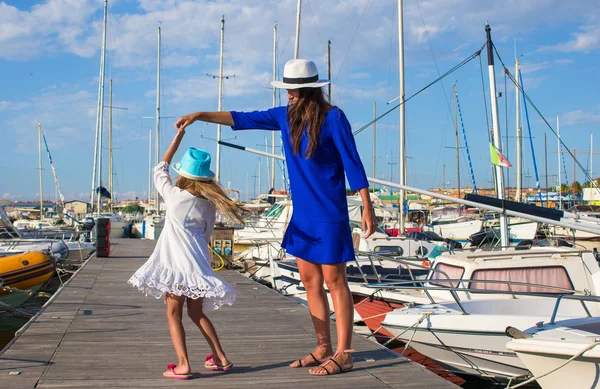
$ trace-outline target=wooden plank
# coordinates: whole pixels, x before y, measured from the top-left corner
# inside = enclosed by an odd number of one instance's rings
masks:
[[[161,377],[166,365],[175,361],[163,301],[144,296],[125,282],[146,259],[155,245],[152,241],[124,239],[114,243],[111,258],[92,258],[61,292],[54,301],[0,357],[0,388],[170,388],[190,384],[183,381],[171,380]],[[331,388],[457,388],[453,384],[369,340],[355,335],[353,339],[355,368],[352,372],[327,378],[309,375],[306,369],[291,369],[287,364],[310,351],[315,342],[311,320],[305,307],[233,271],[222,271],[218,274],[233,285],[239,294],[236,305],[208,313],[217,328],[224,347],[236,367],[226,374],[203,369],[204,358],[210,351],[199,330],[186,318],[187,343],[192,367],[199,384],[217,389],[238,388],[249,386],[260,388],[281,388],[284,384],[296,388],[314,389],[316,385],[326,385]],[[9,375],[9,371],[20,371],[20,375]]]

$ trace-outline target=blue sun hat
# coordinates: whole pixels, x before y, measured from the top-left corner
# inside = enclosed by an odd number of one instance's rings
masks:
[[[190,147],[184,154],[180,162],[178,162],[173,165],[173,169],[180,175],[193,180],[204,181],[209,181],[215,177],[215,173],[210,170],[211,158],[210,154],[204,150]]]

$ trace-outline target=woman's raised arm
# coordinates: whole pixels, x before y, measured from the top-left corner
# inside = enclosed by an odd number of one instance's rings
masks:
[[[180,129],[184,129],[196,121],[202,121],[212,123],[220,124],[229,126],[233,126],[234,122],[231,114],[227,111],[223,111],[221,112],[198,112],[182,116],[175,122],[175,128],[179,130]]]

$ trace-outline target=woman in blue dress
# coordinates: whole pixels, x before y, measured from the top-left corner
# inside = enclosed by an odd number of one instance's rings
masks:
[[[184,129],[197,120],[231,126],[233,130],[256,129],[281,131],[289,177],[294,211],[282,242],[286,252],[296,257],[301,279],[306,289],[308,304],[316,334],[317,347],[306,356],[292,363],[291,367],[316,367],[309,370],[311,374],[322,375],[342,373],[352,369],[351,345],[353,318],[353,302],[346,278],[346,262],[355,260],[346,197],[345,173],[352,190],[359,191],[363,205],[362,225],[366,238],[373,233],[376,225],[365,172],[356,148],[350,125],[343,111],[325,101],[321,87],[328,84],[329,80],[319,80],[316,65],[312,61],[296,59],[285,63],[283,81],[274,81],[271,85],[288,90],[288,105],[263,111],[245,112],[199,112],[180,117],[175,124],[176,129]],[[324,282],[330,292],[336,314],[337,343],[336,352],[332,348],[330,330],[330,311],[324,287]]]

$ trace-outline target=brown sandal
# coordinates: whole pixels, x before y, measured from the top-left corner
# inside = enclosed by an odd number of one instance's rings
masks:
[[[319,366],[324,361],[320,361],[313,353],[314,352],[310,352],[308,355],[302,358],[295,361],[293,362],[298,362],[298,366],[294,366],[290,365],[290,367],[295,368],[310,367],[315,366]],[[308,362],[309,363],[303,364],[302,360],[310,356],[313,360]],[[318,345],[317,348],[326,348],[330,346],[331,345]],[[323,360],[325,361],[328,359],[326,358]]]
[[[309,374],[322,376],[339,374],[348,372],[353,370],[353,364],[351,361],[349,366],[344,369],[341,364],[334,359],[334,358],[341,352],[336,352],[333,356],[323,363],[319,365],[320,370],[325,372],[327,374],[318,373],[313,370],[309,371]],[[350,353],[354,351],[353,349],[348,349],[341,351],[343,353]],[[330,370],[325,367],[331,363],[335,364]]]

